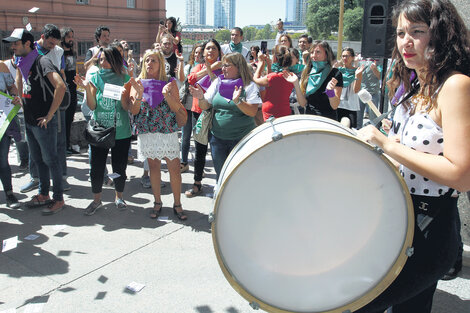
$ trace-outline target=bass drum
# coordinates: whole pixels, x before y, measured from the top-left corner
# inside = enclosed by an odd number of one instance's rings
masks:
[[[353,132],[332,120],[316,116],[299,115],[280,118],[260,126],[243,138],[228,157],[221,172],[215,196],[214,211],[211,218],[213,242],[219,264],[226,278],[235,290],[257,308],[272,312],[351,312],[369,303],[390,285],[404,266],[413,237],[414,219],[411,199],[403,179],[393,165],[380,151],[356,138]],[[279,131],[284,137],[275,142],[272,137],[280,138]]]

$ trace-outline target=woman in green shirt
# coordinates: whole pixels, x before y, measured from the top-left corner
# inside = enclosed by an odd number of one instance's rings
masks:
[[[212,136],[210,140],[212,156],[216,173],[218,180],[223,165],[230,152],[237,143],[256,126],[254,122],[254,118],[258,109],[258,105],[262,103],[259,93],[259,89],[251,75],[251,70],[244,58],[240,53],[229,53],[222,58],[222,67],[223,75],[215,79],[204,94],[201,87],[189,87],[193,96],[199,99],[199,106],[204,110],[212,107],[214,111],[211,132]]]
[[[104,96],[104,92],[105,84],[117,85],[122,87],[130,78],[125,72],[123,64],[123,60],[117,48],[113,47],[109,47],[103,49],[99,55],[99,71],[92,75],[89,82],[77,75],[75,79],[76,84],[85,88],[87,96],[87,105],[93,112],[93,118],[99,124],[105,127],[112,127],[115,122],[116,131],[115,144],[111,151],[111,161],[113,172],[120,175],[114,179],[115,187],[115,203],[117,208],[125,209],[127,206],[122,197],[126,179],[127,157],[131,139],[131,130],[127,102],[110,98]],[[91,158],[90,162],[91,168],[90,175],[93,195],[94,199],[90,204],[85,211],[85,215],[91,215],[95,213],[98,208],[102,206],[101,197],[104,171],[106,166],[106,161],[109,149],[91,146]]]

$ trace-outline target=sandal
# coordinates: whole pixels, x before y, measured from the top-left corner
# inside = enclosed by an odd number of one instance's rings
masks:
[[[200,195],[202,192],[202,184],[200,183],[194,183],[193,186],[194,187],[190,189],[185,192],[185,196],[189,198]],[[196,189],[198,190],[195,190]]]
[[[150,218],[155,219],[160,215],[162,208],[162,202],[154,202],[154,206],[150,213]],[[157,211],[156,206],[159,206],[159,208]]]
[[[178,205],[174,205],[173,208],[174,213],[178,218],[180,220],[187,220],[187,216],[185,215],[183,210],[182,209],[182,205],[180,204]],[[176,208],[181,208],[181,211],[177,211]]]
[[[185,172],[189,170],[189,166],[187,162],[185,163],[180,163],[180,171],[181,173]]]

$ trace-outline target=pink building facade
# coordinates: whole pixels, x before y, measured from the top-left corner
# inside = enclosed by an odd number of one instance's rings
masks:
[[[33,34],[38,38],[44,25],[48,23],[54,24],[61,28],[67,26],[73,28],[75,37],[75,48],[78,54],[79,61],[83,61],[87,49],[96,44],[94,33],[97,26],[104,25],[109,26],[111,39],[125,39],[130,43],[136,57],[150,47],[156,38],[158,23],[166,17],[165,0],[50,0],[46,1],[0,0],[0,34],[2,38],[9,35],[14,28],[24,27],[30,22]],[[3,60],[9,54],[6,45],[0,44],[0,55]],[[34,7],[38,7],[39,11],[32,13],[27,11]]]

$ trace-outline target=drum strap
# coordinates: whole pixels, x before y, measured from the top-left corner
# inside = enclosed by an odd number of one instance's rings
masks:
[[[448,209],[450,201],[452,201],[452,194],[454,193],[454,189],[450,188],[448,192],[444,195],[440,197],[433,197],[417,195],[412,195],[412,199],[418,227],[420,228],[422,232],[429,226],[434,219],[438,216],[442,209]]]

